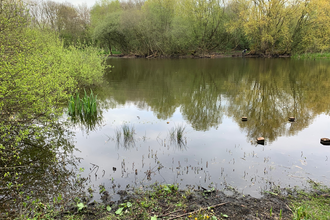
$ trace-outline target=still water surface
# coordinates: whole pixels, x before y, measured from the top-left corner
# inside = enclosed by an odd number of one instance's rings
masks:
[[[163,60],[128,59],[108,59],[113,68],[107,74],[104,85],[93,92],[98,95],[102,117],[92,129],[77,125],[74,129],[76,133],[76,147],[81,151],[75,155],[83,159],[79,166],[85,169],[82,175],[88,177],[91,184],[97,191],[99,183],[112,193],[126,188],[139,187],[157,182],[164,184],[178,184],[182,188],[189,186],[213,187],[219,189],[234,188],[239,192],[257,197],[264,191],[278,185],[282,187],[305,186],[309,178],[330,186],[330,148],[320,144],[320,138],[330,137],[330,120],[329,116],[330,102],[330,61],[305,61],[285,59],[257,59],[225,58],[223,59],[191,59]],[[125,142],[122,135],[118,141],[116,135],[125,124],[135,128],[134,141]],[[171,141],[170,130],[178,127],[185,128],[182,142]],[[261,136],[265,138],[265,145],[258,145],[255,140]],[[248,116],[248,121],[242,123],[241,116]],[[288,117],[295,117],[296,121],[292,123],[288,121]]]

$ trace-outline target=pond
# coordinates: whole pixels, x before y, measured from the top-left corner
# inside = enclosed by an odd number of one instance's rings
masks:
[[[330,186],[330,148],[320,143],[320,138],[330,137],[329,97],[330,91],[330,61],[307,61],[287,59],[259,59],[223,58],[221,59],[162,59],[158,60],[134,59],[109,59],[108,63],[114,67],[107,74],[103,86],[94,90],[97,95],[102,116],[95,126],[76,125],[73,130],[77,133],[75,146],[81,151],[75,155],[82,158],[79,166],[84,169],[83,174],[96,191],[101,184],[115,196],[116,191],[128,188],[138,188],[155,183],[170,184],[178,184],[180,188],[197,187],[224,189],[234,189],[242,193],[260,197],[262,192],[277,186],[283,187],[306,186],[308,180],[318,181]],[[133,130],[133,135],[126,138],[122,132],[123,126]],[[265,137],[264,145],[256,143],[257,137]],[[288,121],[289,117],[296,117],[294,122]],[[248,121],[242,121],[242,116],[247,117]]]

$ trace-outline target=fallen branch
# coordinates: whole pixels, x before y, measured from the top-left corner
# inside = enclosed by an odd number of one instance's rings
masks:
[[[157,217],[159,217],[159,218],[167,216],[177,212],[182,211],[181,209],[179,210],[177,210],[163,215]]]
[[[222,203],[215,205],[214,205],[204,208],[197,210],[187,213],[186,213],[182,215],[177,216],[169,219],[167,220],[171,220],[183,217],[187,215],[194,214],[196,212],[206,210],[210,208],[213,208],[224,205],[230,202],[224,202],[226,203]]]
[[[293,213],[293,212],[290,207],[286,204],[285,204],[288,209]]]

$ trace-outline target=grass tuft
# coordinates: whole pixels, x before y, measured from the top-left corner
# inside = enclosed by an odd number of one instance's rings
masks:
[[[184,146],[186,145],[186,141],[184,136],[186,127],[184,125],[180,125],[173,128],[169,131],[170,138],[171,140],[171,142],[175,142],[176,143],[180,146]]]

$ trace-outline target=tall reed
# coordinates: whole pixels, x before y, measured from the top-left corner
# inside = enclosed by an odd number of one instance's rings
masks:
[[[97,106],[96,102],[97,94],[95,97],[91,89],[91,92],[89,97],[84,89],[84,96],[81,100],[78,93],[77,93],[75,97],[72,95],[69,100],[68,109],[68,113],[71,117],[72,116],[82,115],[86,117],[95,115],[97,112]]]

